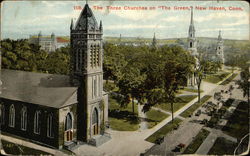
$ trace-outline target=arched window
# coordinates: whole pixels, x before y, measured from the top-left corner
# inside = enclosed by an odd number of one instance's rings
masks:
[[[21,111],[21,130],[26,130],[27,128],[27,108],[25,107],[23,107]]]
[[[15,109],[13,103],[10,107],[9,114],[9,125],[10,127],[14,127],[15,125]]]
[[[0,122],[3,126],[5,119],[5,109],[4,105],[0,104]]]
[[[99,133],[98,130],[99,132],[98,127],[98,110],[95,108],[92,114],[92,127],[93,133],[91,134],[96,135]]]
[[[92,68],[94,64],[93,53],[93,46],[91,44],[90,49],[90,65]]]
[[[47,136],[49,137],[53,137],[53,130],[52,132],[53,124],[53,118],[52,114],[49,114],[47,118]]]
[[[69,112],[66,117],[65,127],[65,131],[69,130],[73,128],[73,123],[72,120],[73,122],[71,114]]]
[[[71,141],[73,138],[73,119],[71,113],[68,113],[65,120],[65,141]]]
[[[41,112],[40,111],[36,111],[35,113],[34,120],[34,133],[39,134],[40,134],[40,118]]]
[[[192,48],[192,42],[190,42],[190,48]]]

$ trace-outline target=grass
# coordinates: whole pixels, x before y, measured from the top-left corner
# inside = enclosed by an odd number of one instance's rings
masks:
[[[235,147],[236,149],[237,144],[231,141],[227,140],[226,139],[222,137],[218,137],[215,142],[211,149],[209,150],[208,155],[232,155],[234,151]]]
[[[227,134],[233,137],[235,137],[239,139],[241,138],[249,132],[248,127],[249,123],[248,122],[248,106],[247,102],[243,101],[244,102],[240,102],[236,109],[229,119],[227,123],[223,128],[222,130]]]
[[[147,138],[146,137],[146,141],[153,143],[155,143],[155,141],[159,138],[163,137],[168,133],[174,129],[175,126],[176,128],[176,125],[180,123],[182,120],[181,120],[177,118],[174,119],[174,124],[173,124],[170,122],[165,125],[157,131]]]
[[[208,95],[205,95],[205,96],[201,98],[201,102],[200,103],[196,102],[191,106],[183,112],[180,114],[180,116],[185,117],[189,117],[189,115],[192,115],[194,111],[198,108],[209,99],[212,97]]]
[[[221,83],[219,84],[222,85],[226,85],[232,81],[237,75],[238,74],[233,73],[235,74],[233,74],[227,79]]]
[[[5,153],[13,155],[52,155],[52,154],[42,151],[34,149],[20,145],[14,143],[8,142],[10,141],[1,140],[2,142],[2,146],[5,152]]]
[[[146,120],[148,124],[148,128],[152,128],[153,127],[163,120],[169,116],[170,115],[161,112],[157,110],[151,109],[147,112],[146,111],[146,116],[147,116]]]
[[[198,96],[195,95],[190,95],[186,96],[181,96],[176,98],[176,102],[173,104],[174,108],[174,112],[178,111],[181,108],[192,100]],[[162,104],[158,104],[155,106],[166,111],[172,112],[171,111],[171,104],[169,103],[163,103]]]
[[[217,83],[221,81],[231,73],[228,72],[225,72],[216,74],[207,75],[206,79],[203,80],[211,83]]]
[[[138,130],[139,126],[137,121],[132,122],[128,120],[124,119],[119,119],[110,117],[109,120],[111,127],[113,130],[122,131],[134,131]]]
[[[110,125],[113,130],[124,131],[134,131],[138,130],[139,126],[138,117],[138,108],[136,104],[135,105],[135,113],[133,113],[132,108],[132,103],[130,103],[126,106],[128,107],[121,108],[119,102],[120,104],[119,99],[115,98],[114,96],[110,96],[109,99],[109,119]]]
[[[196,136],[194,139],[188,146],[183,153],[184,154],[194,154],[198,149],[203,142],[209,134],[210,132],[204,129],[202,129]]]

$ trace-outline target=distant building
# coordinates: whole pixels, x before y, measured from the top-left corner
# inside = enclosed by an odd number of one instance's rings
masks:
[[[223,40],[221,35],[221,31],[219,31],[219,33],[216,46],[212,51],[208,51],[206,56],[207,60],[209,60],[215,62],[219,62],[223,64],[224,66],[224,45]]]
[[[37,36],[30,36],[29,41],[31,43],[40,45],[42,50],[44,50],[48,52],[52,52],[56,50],[56,45],[57,43],[56,38],[54,33],[53,33],[49,36],[42,36],[41,32],[41,30]]]
[[[68,39],[61,37],[56,37],[54,33],[53,33],[49,36],[43,36],[40,31],[38,35],[30,35],[29,42],[31,43],[40,45],[42,50],[44,50],[48,52],[53,52],[58,48],[60,48],[68,45],[69,43],[69,39]]]

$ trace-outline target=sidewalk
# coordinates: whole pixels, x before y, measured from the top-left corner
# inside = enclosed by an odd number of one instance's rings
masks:
[[[10,136],[0,134],[0,139],[3,140],[4,140],[14,143],[28,147],[39,150],[50,153],[50,154],[63,156],[67,156],[68,155],[58,150],[43,146],[33,143],[23,140],[12,137],[8,137]]]
[[[223,137],[233,142],[237,142],[237,139],[226,134],[225,134],[221,131],[222,127],[219,129],[210,129],[210,134],[208,136],[201,145],[196,152],[196,154],[202,155],[206,155],[212,147],[214,144],[215,140],[219,137]],[[232,106],[228,108],[228,110],[232,107],[237,107],[240,101],[239,100],[235,100],[232,104]],[[226,124],[228,120],[226,120],[225,124]],[[229,112],[224,113],[226,114]],[[220,119],[223,120],[225,119]],[[207,127],[206,129],[208,129]]]

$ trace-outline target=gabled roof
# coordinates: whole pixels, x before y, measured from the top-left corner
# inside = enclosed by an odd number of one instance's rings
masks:
[[[21,71],[2,69],[1,73],[2,87],[2,92],[0,95],[1,98],[4,98],[19,101],[36,104],[45,106],[49,107],[60,108],[66,105],[77,103],[77,100],[75,95],[77,91],[77,87],[72,87],[69,82],[69,77],[65,75],[47,74],[41,73],[37,73]]]
[[[96,30],[98,29],[98,25],[96,20],[92,11],[89,7],[87,3],[84,8],[81,12],[79,17],[75,25],[75,29],[78,30],[88,30],[86,29],[92,30]]]

